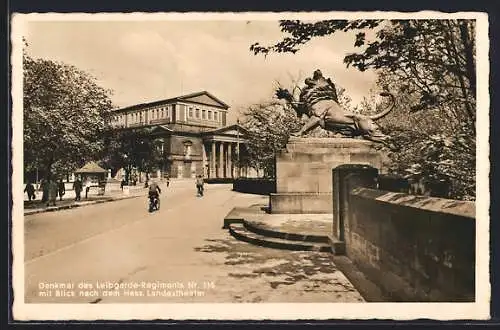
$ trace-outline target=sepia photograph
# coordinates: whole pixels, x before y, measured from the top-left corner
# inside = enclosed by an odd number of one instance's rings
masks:
[[[12,124],[12,253],[13,319],[18,320],[179,320],[422,319],[489,319],[491,294],[489,271],[489,47],[487,14],[475,12],[443,13],[429,11],[414,13],[380,12],[260,13],[138,13],[129,14],[15,13],[11,16]]]

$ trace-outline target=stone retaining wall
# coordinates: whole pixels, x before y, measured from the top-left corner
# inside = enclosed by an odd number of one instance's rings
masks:
[[[475,227],[475,202],[461,201],[380,190],[380,177],[376,168],[360,164],[347,164],[333,169],[334,189],[332,229],[335,237],[344,242],[346,255],[368,279],[379,287],[384,296],[383,301],[427,301],[440,302],[475,301]]]
[[[366,275],[379,285],[391,301],[474,301],[475,293],[475,204],[471,202],[459,201],[389,192],[366,188],[355,188],[350,193],[344,226],[345,232],[346,254]]]

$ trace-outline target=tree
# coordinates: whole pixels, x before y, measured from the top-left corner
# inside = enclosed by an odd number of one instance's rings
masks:
[[[125,168],[125,179],[128,183],[130,179],[133,167],[147,175],[162,164],[163,156],[161,145],[161,141],[153,138],[150,134],[151,132],[149,128],[119,129],[109,128],[106,133],[105,138],[106,147],[103,151],[103,157],[107,166],[114,169]]]
[[[98,85],[95,78],[73,66],[44,59],[35,59],[23,52],[23,105],[24,127],[24,154],[25,170],[28,172],[39,168],[47,178],[53,174],[60,175],[68,173],[83,165],[86,161],[94,160],[96,154],[103,148],[102,134],[106,127],[106,114],[112,107],[110,97],[110,91],[104,89]]]
[[[343,62],[348,66],[353,66],[362,71],[373,69],[380,73],[379,87],[390,90],[398,97],[410,103],[401,103],[400,112],[394,111],[385,119],[387,123],[392,118],[399,118],[390,128],[401,146],[401,155],[392,154],[393,162],[392,167],[425,176],[453,181],[455,198],[473,199],[475,195],[475,129],[476,113],[475,26],[473,20],[332,20],[315,22],[287,21],[279,22],[283,32],[291,35],[274,45],[265,46],[255,43],[249,49],[256,54],[268,54],[274,52],[287,52],[296,53],[302,46],[315,37],[323,37],[339,32],[356,31],[354,46],[360,49],[358,53],[346,54]],[[418,153],[425,161],[415,161],[407,151],[417,147],[422,151]],[[366,32],[370,29],[376,31],[374,40],[366,41]],[[420,118],[416,123],[410,117]],[[412,125],[405,124],[413,121]],[[420,110],[423,114],[417,115]]]
[[[451,124],[447,113],[437,109],[426,111],[413,112],[407,105],[417,102],[415,95],[399,92],[395,110],[379,122],[391,137],[392,143],[399,148],[397,152],[388,152],[390,172],[401,175],[416,181],[423,181],[431,187],[439,187],[444,184],[450,187],[448,198],[471,200],[475,199],[475,135],[472,135],[467,124],[457,125]],[[388,85],[395,89],[397,82],[391,74],[380,76],[386,86]]]
[[[241,125],[248,131],[247,142],[248,157],[246,159],[247,164],[257,170],[263,170],[264,177],[272,178],[275,177],[275,154],[284,148],[291,133],[300,128],[300,120],[292,109],[277,101],[272,101],[267,103],[250,106],[244,113],[245,118]]]

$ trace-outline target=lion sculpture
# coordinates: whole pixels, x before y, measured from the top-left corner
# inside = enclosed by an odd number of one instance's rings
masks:
[[[306,87],[301,91],[300,95],[299,102],[295,102],[293,96],[288,90],[279,88],[276,93],[278,98],[286,100],[294,109],[299,117],[305,114],[310,118],[308,120],[299,131],[292,134],[294,136],[301,136],[319,126],[324,129],[331,132],[340,133],[345,136],[352,137],[361,136],[368,140],[385,144],[389,136],[385,135],[375,121],[384,117],[394,108],[395,102],[394,96],[388,92],[384,92],[379,95],[391,98],[392,105],[385,110],[375,115],[364,115],[351,112],[345,109],[339,104],[335,86],[331,80],[324,78],[320,70],[316,70],[311,78],[305,79]]]

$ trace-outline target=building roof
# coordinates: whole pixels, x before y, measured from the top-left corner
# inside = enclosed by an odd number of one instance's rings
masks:
[[[107,171],[99,166],[98,164],[94,162],[90,162],[86,164],[81,168],[75,171],[75,173],[107,173]]]
[[[219,103],[220,107],[229,108],[229,105],[228,105],[208,92],[209,91],[200,91],[202,92],[197,92],[175,97],[151,102],[138,104],[122,108],[116,109],[114,111],[134,110],[163,104],[168,103],[173,103],[179,101],[199,103],[204,103],[199,101],[193,100],[188,99],[193,99],[200,96],[206,96],[208,97],[217,103]]]

